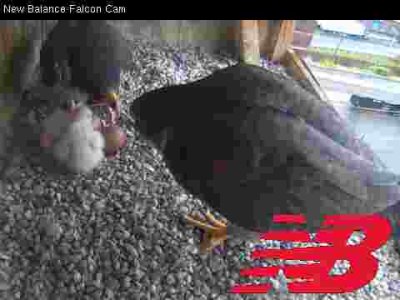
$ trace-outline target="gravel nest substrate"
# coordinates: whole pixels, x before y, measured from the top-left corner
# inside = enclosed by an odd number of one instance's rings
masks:
[[[225,57],[202,53],[197,49],[176,49],[157,43],[138,39],[131,41],[134,58],[129,71],[124,73],[121,88],[124,115],[121,122],[128,135],[128,144],[119,158],[106,161],[89,175],[65,176],[49,175],[42,167],[23,165],[7,180],[0,210],[0,271],[0,287],[2,299],[217,299],[391,299],[400,298],[393,289],[400,289],[398,257],[391,242],[377,252],[380,263],[379,273],[370,285],[354,293],[338,295],[297,295],[285,293],[276,283],[277,290],[268,294],[259,296],[244,296],[229,294],[230,287],[235,283],[239,283],[239,269],[257,264],[249,259],[253,244],[232,239],[228,241],[227,249],[223,254],[199,255],[199,234],[181,220],[183,215],[197,210],[206,211],[206,205],[186,193],[174,180],[157,152],[133,131],[130,121],[126,114],[129,106],[135,98],[148,91],[170,84],[194,81],[236,62]],[[280,68],[275,68],[276,72],[283,72]]]

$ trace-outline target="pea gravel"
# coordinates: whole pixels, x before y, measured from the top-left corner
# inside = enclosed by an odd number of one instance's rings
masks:
[[[225,253],[202,256],[198,253],[199,234],[181,220],[184,214],[198,210],[205,211],[207,207],[184,191],[173,179],[158,153],[133,130],[131,121],[127,114],[129,104],[145,92],[170,84],[194,81],[212,73],[214,70],[232,65],[236,62],[223,56],[206,54],[197,49],[175,49],[159,43],[132,38],[130,42],[134,59],[123,76],[121,87],[123,110],[122,124],[128,135],[128,144],[119,158],[106,161],[91,174],[71,176],[50,174],[41,167],[22,164],[7,179],[0,204],[0,296],[4,299],[208,299],[396,299],[400,285],[398,257],[391,242],[377,252],[380,263],[380,270],[375,280],[368,286],[354,293],[339,295],[291,295],[285,292],[284,280],[274,280],[275,292],[260,296],[242,296],[229,294],[230,287],[235,283],[244,282],[239,277],[239,269],[257,264],[248,258],[255,244],[230,239]],[[284,73],[281,68],[265,64],[276,72]],[[271,246],[271,242],[262,243]]]

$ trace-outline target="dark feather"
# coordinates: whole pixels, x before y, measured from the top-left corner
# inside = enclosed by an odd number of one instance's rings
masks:
[[[360,141],[352,130],[331,105],[321,101],[304,90],[292,80],[282,78],[260,67],[241,64],[215,72],[207,78],[185,85],[168,87],[148,93],[135,100],[130,111],[136,117],[138,129],[149,138],[168,128],[173,132],[173,138],[168,140],[162,152],[173,174],[189,192],[199,196],[233,223],[252,230],[264,230],[269,228],[272,214],[305,214],[311,227],[318,226],[323,217],[330,214],[371,213],[380,212],[399,200],[400,192],[395,176],[380,167],[374,154],[367,145]]]
[[[119,87],[120,75],[121,70],[125,67],[131,56],[129,48],[121,33],[104,20],[61,20],[50,33],[41,51],[41,61],[42,79],[45,84],[53,87],[59,79],[57,68],[66,62],[71,69],[71,86],[79,88],[90,94],[99,94],[107,92],[111,89]]]

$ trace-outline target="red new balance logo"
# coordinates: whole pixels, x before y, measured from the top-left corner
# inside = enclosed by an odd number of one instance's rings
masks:
[[[315,239],[311,240],[309,232],[300,230],[290,230],[271,231],[261,235],[261,239],[268,240],[278,240],[290,242],[310,242],[328,244],[315,247],[284,249],[271,249],[253,250],[251,259],[277,259],[311,261],[318,261],[308,264],[288,265],[250,268],[241,270],[240,275],[246,277],[276,277],[281,269],[288,280],[287,287],[289,292],[294,293],[344,293],[354,291],[369,283],[375,276],[378,270],[378,261],[371,253],[385,244],[391,235],[391,225],[386,219],[378,215],[336,215],[326,217],[321,228],[316,234]],[[267,293],[272,288],[271,284],[239,284],[232,287],[231,292],[240,294]],[[279,215],[274,217],[274,222],[285,223],[305,224],[306,220],[302,215]],[[337,260],[345,260],[349,262],[350,268],[346,273],[339,275],[329,275]],[[355,231],[362,231],[366,237],[358,245],[348,245],[347,241]]]

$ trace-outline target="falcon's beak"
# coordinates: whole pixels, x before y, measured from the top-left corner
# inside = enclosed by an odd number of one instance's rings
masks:
[[[110,103],[110,104],[117,103],[119,100],[119,95],[117,93],[113,92],[110,92],[106,94],[106,101]]]
[[[93,98],[93,103],[96,105],[102,105],[107,104],[113,106],[117,104],[120,98],[117,92],[109,92],[108,93],[100,94],[95,94]]]

